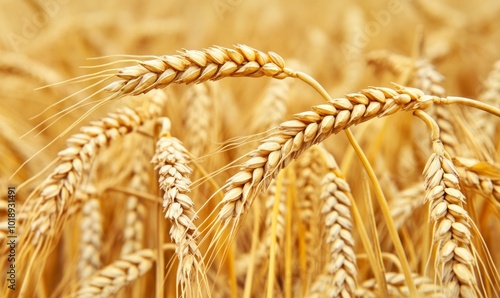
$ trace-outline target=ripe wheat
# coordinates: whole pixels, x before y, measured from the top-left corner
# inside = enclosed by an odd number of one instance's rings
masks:
[[[499,246],[496,235],[500,205],[500,172],[497,160],[499,144],[498,123],[499,66],[498,1],[488,0],[480,5],[459,0],[452,6],[442,3],[382,1],[328,1],[312,7],[304,2],[255,1],[250,5],[236,1],[139,3],[133,1],[100,3],[50,1],[45,3],[27,0],[28,5],[0,4],[10,15],[0,21],[7,31],[0,47],[0,94],[3,104],[0,113],[0,189],[0,267],[15,265],[15,291],[10,280],[2,284],[1,297],[384,297],[495,297],[500,295]],[[10,186],[16,187],[15,211],[6,190]],[[237,39],[261,50],[243,44],[227,45]],[[62,135],[81,129],[65,141]],[[79,125],[84,118],[92,118],[87,126]]]

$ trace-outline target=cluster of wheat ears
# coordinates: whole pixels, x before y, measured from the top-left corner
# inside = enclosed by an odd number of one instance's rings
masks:
[[[458,9],[445,2],[397,1],[401,9],[392,14],[383,1],[359,5],[341,1],[307,10],[303,4],[290,4],[283,1],[207,2],[208,12],[192,3],[163,3],[164,9],[137,2],[113,3],[123,9],[95,11],[79,3],[51,1],[58,14],[41,26],[22,14],[50,16],[45,2],[23,1],[26,6],[0,52],[0,95],[5,103],[0,110],[1,165],[0,238],[1,297],[490,297],[500,297],[500,247],[496,234],[500,225],[500,166],[497,162],[500,144],[500,64],[499,5],[493,0],[480,9],[458,0]],[[8,245],[11,233],[8,186],[15,187],[15,249]],[[29,38],[13,31],[32,25],[36,34]],[[97,57],[88,68],[76,68],[86,57]],[[15,264],[15,281],[9,281],[7,271]]]

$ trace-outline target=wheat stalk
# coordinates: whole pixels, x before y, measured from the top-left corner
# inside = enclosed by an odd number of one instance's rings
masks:
[[[193,156],[198,157],[205,153],[209,142],[211,142],[209,133],[213,120],[210,116],[213,114],[214,108],[214,103],[209,93],[209,90],[206,84],[199,84],[193,86],[188,92],[185,101],[186,112],[183,116],[183,119],[185,135],[190,136],[184,141],[185,145],[189,150]]]

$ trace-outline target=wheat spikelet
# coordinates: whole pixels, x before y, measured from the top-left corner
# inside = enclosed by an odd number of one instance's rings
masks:
[[[163,202],[165,217],[169,219],[172,224],[170,231],[170,236],[176,245],[176,253],[180,262],[178,274],[179,281],[183,286],[187,285],[196,272],[200,270],[201,262],[201,255],[196,242],[198,235],[197,229],[193,222],[197,217],[193,208],[194,204],[187,194],[189,193],[191,183],[189,176],[192,172],[188,165],[190,160],[187,151],[179,140],[170,136],[170,120],[163,118],[160,136],[156,146],[156,151],[152,161],[155,165],[155,169],[158,170],[160,188],[164,191]]]
[[[225,188],[226,191],[219,214],[220,221],[225,221],[233,217],[239,218],[247,210],[259,188],[268,186],[270,179],[274,178],[279,171],[312,145],[321,142],[329,136],[360,122],[364,122],[376,116],[380,117],[394,113],[400,110],[414,110],[426,108],[432,105],[433,100],[440,100],[436,97],[427,96],[418,89],[399,87],[395,89],[374,87],[363,90],[359,93],[346,95],[346,98],[333,99],[331,102],[313,107],[313,111],[304,112],[295,115],[295,120],[288,121],[281,124],[278,131],[268,138],[256,149],[249,153],[250,159],[240,167],[240,171],[227,181]]]
[[[444,76],[437,71],[434,66],[429,60],[424,58],[420,58],[415,62],[415,66],[414,83],[416,86],[427,94],[435,95],[437,96],[444,97],[446,93],[442,83],[444,80]]]
[[[336,164],[335,159],[327,152],[322,148],[317,149],[323,155],[329,165],[329,171],[323,178],[321,190],[321,213],[324,217],[325,233],[326,234],[323,238],[329,245],[328,251],[329,255],[328,260],[324,267],[323,272],[316,280],[310,289],[309,297],[324,297],[326,292],[328,297],[352,297],[357,289],[356,275],[357,277],[356,257],[354,251],[354,238],[351,231],[353,227],[350,209],[351,203],[347,194],[350,193],[349,183],[339,176],[340,170]]]
[[[465,197],[460,190],[458,173],[439,137],[439,132],[437,124],[433,123],[432,147],[434,152],[429,159],[423,172],[426,182],[426,194],[423,202],[429,202],[430,219],[434,222],[434,242],[437,246],[436,267],[438,276],[449,292],[450,297],[474,297],[478,295],[477,281],[474,272],[477,261],[472,253],[470,225],[471,220],[468,214],[463,208]],[[431,123],[432,119],[427,116],[426,120]],[[421,117],[425,117],[422,112]]]
[[[155,258],[154,252],[150,249],[144,249],[120,258],[120,259],[101,269],[91,276],[81,282],[81,285],[76,295],[70,295],[73,297],[110,297],[117,293],[128,284],[132,283],[151,269]]]

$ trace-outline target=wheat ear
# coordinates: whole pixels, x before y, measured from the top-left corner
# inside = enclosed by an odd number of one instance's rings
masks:
[[[0,59],[0,72],[4,72],[13,75],[28,77],[40,83],[45,84],[51,84],[62,81],[62,76],[51,67],[46,66],[36,60],[29,58],[28,56],[17,53],[10,53],[2,52]]]
[[[327,170],[324,164],[321,151],[313,147],[303,153],[297,160],[295,164],[295,171],[297,176],[296,183],[297,187],[300,191],[298,194],[298,202],[302,224],[304,228],[304,234],[305,242],[312,248],[307,250],[307,269],[316,272],[318,268],[312,267],[318,262],[314,262],[317,258],[319,246],[318,240],[321,238],[319,225],[322,223],[318,220],[321,190],[322,178]]]
[[[329,245],[327,250],[329,253],[328,260],[322,272],[313,284],[309,292],[309,297],[324,297],[323,293],[328,293],[326,297],[352,297],[357,289],[357,283],[356,278],[357,274],[356,259],[354,248],[355,243],[352,233],[351,202],[347,194],[350,193],[350,187],[346,180],[340,176],[340,171],[333,156],[321,147],[316,148],[323,155],[323,159],[329,167],[329,171],[323,178],[321,190],[321,212],[324,222],[326,235],[323,237]]]
[[[96,196],[95,188],[91,185],[86,185],[83,190],[78,191],[82,197],[83,195],[82,218],[80,224],[80,257],[78,261],[78,271],[80,279],[84,279],[90,276],[101,267],[100,250],[102,243],[102,222],[100,206],[100,203]]]
[[[277,125],[282,121],[287,110],[287,104],[289,95],[290,83],[288,80],[274,80],[270,82],[265,91],[261,102],[254,109],[251,123],[252,129],[251,128],[252,133],[255,133],[268,130],[275,127]]]
[[[90,277],[82,281],[78,291],[74,297],[110,297],[115,295],[116,293],[127,285],[133,282],[146,273],[151,269],[155,258],[155,254],[153,250],[149,249],[144,249],[123,257],[98,271]]]
[[[120,255],[127,255],[136,251],[142,249],[145,230],[144,223],[146,216],[146,208],[137,196],[131,195],[126,198],[126,205],[124,231],[123,230],[124,243],[121,250]],[[135,152],[135,157],[136,163],[134,163],[132,170],[132,176],[130,182],[130,187],[138,191],[147,191],[149,180],[148,151],[146,147],[142,146],[141,150]]]
[[[416,111],[415,115],[424,120],[432,130],[432,141],[433,153],[427,163],[423,172],[426,182],[426,194],[423,202],[429,202],[430,218],[434,224],[434,242],[437,246],[436,267],[438,276],[449,292],[450,297],[477,297],[479,292],[477,279],[474,274],[477,261],[472,253],[471,234],[470,230],[471,219],[463,207],[466,198],[460,190],[458,173],[439,137],[439,127],[428,115],[421,111]]]
[[[444,97],[446,92],[442,85],[444,78],[427,59],[423,58],[416,61],[415,66],[414,84],[423,91],[428,94]],[[455,123],[453,114],[446,107],[437,105],[435,108],[435,117],[440,129],[440,137],[446,150],[451,156],[455,156],[457,152],[461,151],[460,143],[457,139],[453,123]]]
[[[376,116],[381,117],[394,113],[400,110],[415,110],[428,108],[435,101],[441,101],[438,97],[428,96],[418,89],[399,86],[395,89],[378,87],[373,87],[354,94],[349,94],[344,98],[334,99],[325,104],[314,106],[312,110],[295,115],[295,120],[287,121],[281,124],[278,130],[262,142],[260,146],[247,155],[251,158],[240,166],[240,171],[226,182],[224,195],[218,217],[224,223],[232,217],[239,218],[250,206],[254,197],[260,188],[268,186],[272,178],[275,178],[278,172],[313,144],[319,143],[332,134],[335,134],[351,126],[368,120]]]
[[[142,61],[137,65],[126,67],[111,75],[119,79],[106,86],[104,90],[112,92],[114,98],[130,95],[137,95],[153,89],[163,88],[172,83],[182,84],[199,83],[211,80],[216,80],[226,77],[256,77],[267,76],[281,79],[290,76],[293,72],[286,70],[283,58],[273,52],[265,53],[242,44],[237,44],[234,49],[216,46],[201,50],[183,50],[177,55],[165,55],[153,60]]]
[[[210,131],[213,126],[213,120],[211,116],[214,114],[214,102],[209,93],[209,90],[206,84],[199,84],[193,86],[188,92],[185,101],[186,112],[183,116],[184,130],[185,136],[190,136],[185,138],[184,144],[189,150],[193,156],[198,157],[205,153],[210,141]]]
[[[495,62],[493,67],[484,83],[485,89],[479,96],[479,100],[497,107],[500,105],[500,60]],[[488,115],[488,116],[479,115],[479,112],[474,111],[472,115],[475,120],[477,129],[478,132],[482,132],[477,136],[482,140],[483,144],[490,144],[492,139],[496,138],[495,134],[497,130],[498,124],[498,119],[495,118]],[[494,156],[495,149],[490,147],[489,146],[491,156]],[[493,121],[494,125],[491,125]]]
[[[169,219],[172,224],[170,231],[170,236],[176,245],[176,253],[179,260],[178,280],[182,286],[187,286],[194,273],[198,272],[202,264],[201,259],[201,254],[198,248],[196,239],[199,233],[193,221],[198,219],[193,207],[194,203],[188,195],[190,191],[191,181],[189,177],[193,170],[188,166],[190,159],[187,151],[179,140],[170,135],[170,120],[167,118],[161,118],[162,122],[160,137],[156,145],[156,151],[152,161],[159,174],[159,182],[160,188],[164,191],[163,202],[165,217]]]

